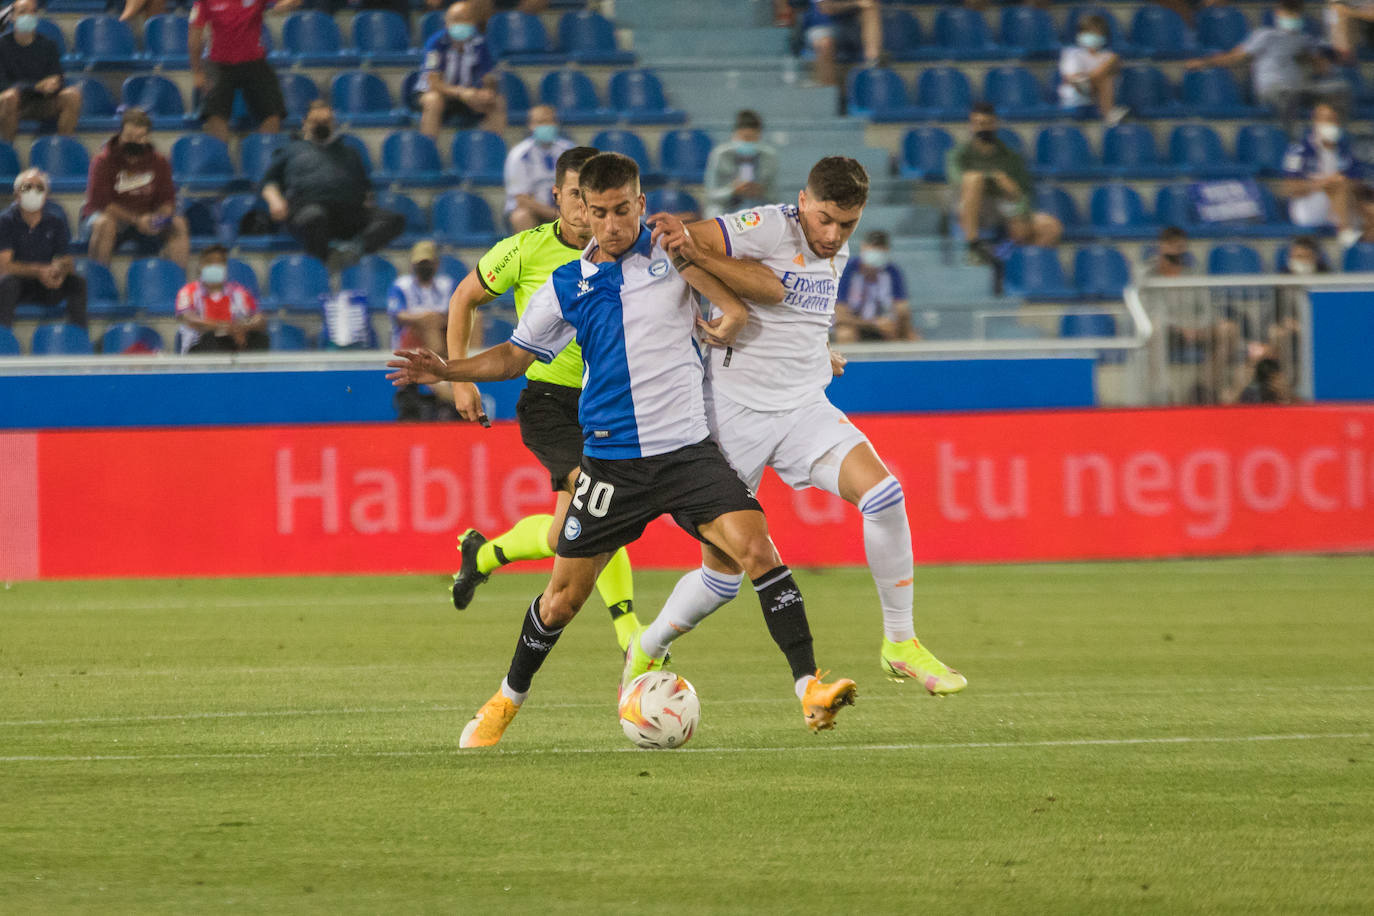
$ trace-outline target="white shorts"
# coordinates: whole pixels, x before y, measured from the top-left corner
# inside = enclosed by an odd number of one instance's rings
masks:
[[[1294,225],[1302,227],[1323,227],[1333,225],[1330,199],[1326,191],[1316,191],[1290,200],[1289,207],[1291,220]]]
[[[865,435],[819,391],[814,401],[788,411],[755,411],[712,391],[708,381],[705,391],[706,413],[712,436],[716,439],[729,462],[752,491],[757,489],[765,467],[772,467],[782,480],[795,489],[815,487],[838,495],[839,464],[854,446],[868,441]]]

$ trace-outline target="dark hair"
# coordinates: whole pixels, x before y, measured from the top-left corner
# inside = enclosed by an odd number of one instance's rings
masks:
[[[152,121],[149,115],[142,107],[131,106],[124,109],[121,114],[121,130],[127,126],[141,127],[152,130]]]
[[[749,109],[739,110],[736,116],[734,126],[734,130],[747,129],[760,130],[764,127],[762,120],[758,113]]]
[[[1181,228],[1172,224],[1163,228],[1160,232],[1157,240],[1161,242],[1187,241],[1188,237],[1187,233]]]
[[[884,248],[890,247],[890,240],[887,232],[880,229],[871,231],[867,234],[864,240],[866,243]]]
[[[1302,235],[1293,239],[1290,245],[1290,249],[1298,247],[1303,247],[1315,253],[1320,257],[1322,251],[1319,243],[1316,238],[1310,235]]]
[[[970,116],[982,114],[996,117],[996,109],[991,103],[984,101],[980,101],[973,104],[970,109]]]
[[[210,245],[203,249],[199,257],[203,261],[213,255],[220,255],[227,261],[229,253],[229,249],[223,245],[217,243]]]
[[[566,150],[558,157],[555,167],[555,186],[562,188],[567,171],[580,172],[585,163],[598,154],[599,150],[586,146],[578,146]]]
[[[852,158],[836,156],[820,159],[810,171],[806,185],[809,197],[813,197],[817,202],[830,201],[842,208],[849,209],[863,206],[867,201],[869,186],[869,177],[863,166]]]
[[[1300,15],[1303,13],[1304,5],[1303,0],[1279,0],[1277,6],[1279,10],[1289,13]]]
[[[1086,28],[1093,29],[1104,35],[1108,35],[1110,31],[1107,20],[1101,15],[1094,14],[1082,17],[1079,21],[1079,26],[1080,30]]]
[[[603,152],[591,157],[583,166],[579,174],[579,181],[583,192],[602,193],[633,184],[637,191],[639,186],[639,169],[634,160],[627,156],[612,152]]]
[[[1267,383],[1282,375],[1282,364],[1275,358],[1267,356],[1258,360],[1254,368],[1254,379],[1261,384]]]

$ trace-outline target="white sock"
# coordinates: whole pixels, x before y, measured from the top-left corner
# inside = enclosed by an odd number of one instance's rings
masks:
[[[523,704],[529,695],[529,691],[523,692],[517,692],[512,689],[504,677],[500,686],[500,692],[508,699],[517,705]]]
[[[913,551],[909,524],[905,510],[904,496],[900,483],[890,474],[866,493],[857,504],[862,516],[866,558],[878,592],[886,638],[896,643],[915,638],[913,615]]]
[[[814,675],[809,675],[797,680],[794,685],[795,692],[799,700],[803,699],[807,688],[811,682],[818,679]]]
[[[682,576],[657,617],[646,628],[641,638],[641,648],[653,658],[662,658],[673,640],[695,628],[701,621],[736,596],[744,577],[742,573],[733,576],[703,567]]]

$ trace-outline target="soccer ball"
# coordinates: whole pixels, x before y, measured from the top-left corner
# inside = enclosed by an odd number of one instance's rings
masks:
[[[620,722],[627,737],[639,747],[653,749],[668,749],[682,746],[691,738],[700,720],[700,702],[692,685],[684,678],[672,672],[658,670],[639,675],[624,691],[619,704]]]

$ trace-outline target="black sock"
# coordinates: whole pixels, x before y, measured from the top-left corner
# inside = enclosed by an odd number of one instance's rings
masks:
[[[633,613],[633,601],[628,599],[612,605],[608,608],[612,621],[617,620],[621,617],[627,614]]]
[[[812,639],[802,597],[789,569],[785,566],[780,566],[762,575],[754,583],[770,634],[786,657],[791,668],[794,680],[815,675],[817,670]]]
[[[539,617],[541,595],[533,601],[524,619],[520,636],[506,679],[507,686],[519,693],[529,692],[532,679],[556,644],[563,628],[552,630],[543,624]]]

